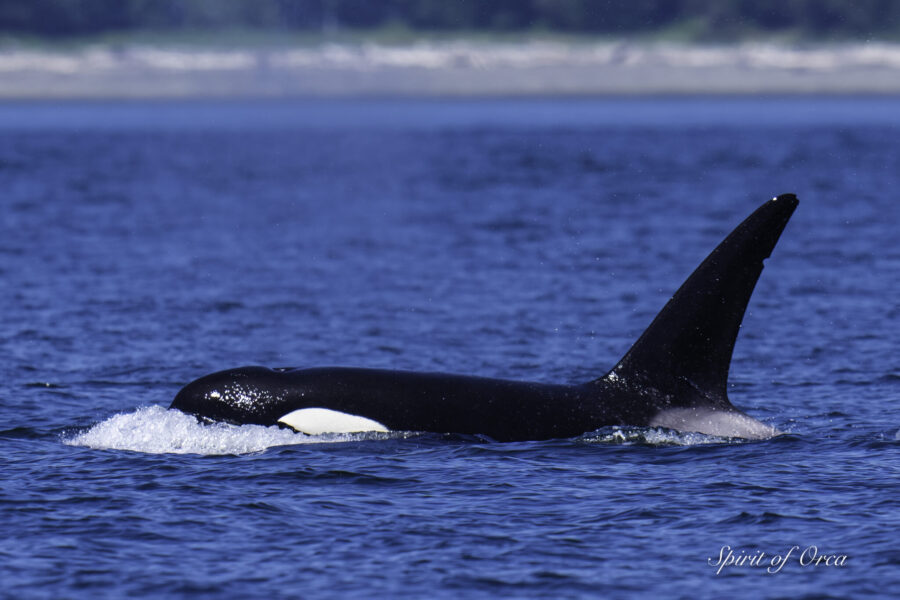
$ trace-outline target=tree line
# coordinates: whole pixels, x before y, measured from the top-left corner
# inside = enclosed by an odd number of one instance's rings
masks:
[[[893,0],[0,0],[0,33],[45,36],[78,36],[112,32],[237,29],[317,31],[339,29],[369,29],[393,27],[425,31],[482,31],[502,32],[549,31],[592,34],[622,34],[651,32],[674,27],[692,28],[700,34],[713,37],[749,32],[790,30],[811,35],[839,36],[900,35],[900,2]]]

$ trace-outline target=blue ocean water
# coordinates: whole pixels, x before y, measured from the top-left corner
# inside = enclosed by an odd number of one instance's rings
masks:
[[[900,586],[900,300],[900,141],[900,99],[772,98],[94,102],[0,103],[0,349],[0,596],[9,598],[234,597],[302,598],[895,597]],[[626,351],[680,283],[733,226],[769,197],[793,191],[802,201],[758,283],[735,350],[729,386],[733,404],[788,433],[768,441],[746,442],[653,429],[608,428],[573,439],[519,443],[409,432],[312,438],[272,428],[204,425],[166,408],[181,385],[208,372],[241,365],[300,366],[342,365],[453,372],[548,382],[577,382],[600,376]],[[722,566],[729,551],[743,561]]]

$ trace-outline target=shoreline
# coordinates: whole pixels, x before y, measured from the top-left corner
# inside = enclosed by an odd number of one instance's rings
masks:
[[[65,99],[148,99],[337,97],[473,97],[685,95],[900,95],[900,44],[883,42],[792,45],[768,42],[713,46],[654,42],[603,41],[599,42],[532,41],[502,42],[451,40],[399,44],[370,43],[324,43],[313,46],[245,47],[234,48],[139,44],[93,44],[67,51],[50,48],[0,47],[0,100]]]

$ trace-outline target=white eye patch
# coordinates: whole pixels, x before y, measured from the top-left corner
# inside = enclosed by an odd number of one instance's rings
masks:
[[[378,432],[389,432],[387,428],[379,422],[360,416],[322,408],[306,408],[293,411],[281,417],[278,422],[288,426],[299,432],[311,435],[318,435],[328,433],[352,433],[373,431]]]

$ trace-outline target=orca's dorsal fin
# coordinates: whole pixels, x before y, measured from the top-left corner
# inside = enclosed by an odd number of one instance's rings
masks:
[[[603,379],[623,384],[652,388],[668,397],[674,405],[708,404],[713,406],[730,407],[727,395],[727,380],[734,344],[750,297],[763,267],[763,261],[770,255],[799,201],[793,194],[784,194],[766,202],[731,232],[709,255],[681,286],[617,365]]]

